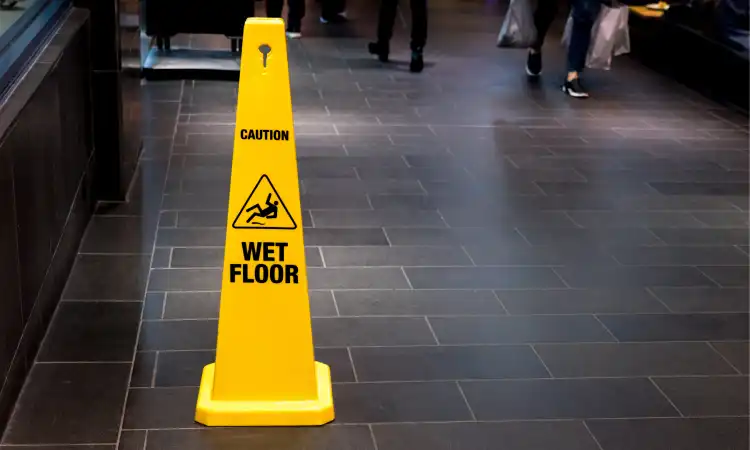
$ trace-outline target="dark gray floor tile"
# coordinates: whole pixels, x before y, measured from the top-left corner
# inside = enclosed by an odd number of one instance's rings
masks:
[[[341,267],[352,266],[356,267],[377,266],[472,266],[472,261],[460,247],[415,246],[382,247],[371,246],[367,247],[322,247],[326,267]]]
[[[408,383],[359,383],[334,385],[333,391],[338,423],[420,422],[427,421],[456,421],[471,420],[471,414],[455,382],[410,382]]]
[[[724,314],[654,314],[632,315],[602,315],[598,317],[620,341],[673,341],[748,340],[748,323],[746,314],[726,313]]]
[[[499,346],[438,346],[374,348],[352,348],[351,352],[359,381],[415,381],[438,380],[492,379],[519,378],[545,378],[550,376],[530,346],[519,346],[503,345]]]
[[[326,291],[309,291],[310,312],[312,317],[329,317],[338,316],[337,308],[331,291],[324,290]]]
[[[535,421],[531,422],[479,423],[411,424],[403,424],[373,425],[373,431],[379,450],[404,450],[417,449],[446,450],[487,450],[497,448],[500,444],[503,450],[599,450],[594,440],[581,422],[575,421]]]
[[[576,245],[531,246],[527,245],[489,244],[470,244],[465,246],[466,251],[477,266],[554,266],[577,265],[612,265],[617,264],[609,254],[595,248]]]
[[[156,352],[152,351],[144,352],[137,352],[135,357],[133,371],[130,384],[130,387],[151,387],[154,380],[154,376],[156,364]]]
[[[670,229],[660,228],[650,230],[662,241],[670,245],[740,245],[748,243],[748,230],[740,228],[726,229],[692,228]]]
[[[338,291],[334,292],[339,313],[343,316],[397,316],[402,315],[413,316],[470,315],[502,315],[506,312],[491,291],[456,290],[362,290],[360,291]]]
[[[232,428],[149,431],[147,450],[204,450],[209,448],[215,450],[228,450],[238,448],[252,448],[282,450],[300,450],[300,445],[304,445],[304,450],[374,450],[372,439],[367,426],[339,426],[297,428],[284,427],[268,428]]]
[[[207,350],[214,349],[216,345],[217,325],[217,320],[178,320],[176,321],[143,321],[141,328],[138,349],[142,351],[167,350]]]
[[[128,394],[123,423],[123,429],[158,429],[181,428],[194,428],[198,426],[194,421],[196,403],[198,391],[198,387],[180,387],[176,388],[153,388],[143,389],[139,388],[131,389]]]
[[[595,247],[621,245],[647,245],[660,244],[661,242],[655,235],[648,230],[643,228],[594,229],[574,228],[522,228],[517,229],[531,245],[553,245],[558,244],[579,245],[585,247]]]
[[[546,268],[495,267],[457,268],[421,267],[404,269],[413,288],[418,289],[509,289],[532,288],[555,288],[564,287],[563,281],[550,269]]]
[[[143,298],[149,273],[150,256],[146,255],[78,255],[70,275],[63,295],[64,299],[90,300],[142,300]]]
[[[312,246],[385,246],[390,245],[385,235],[382,228],[307,228],[304,233],[304,239],[305,245]]]
[[[220,292],[170,292],[166,294],[165,304],[163,311],[164,315],[164,319],[218,319],[220,299]]]
[[[156,243],[157,247],[191,247],[195,246],[206,247],[223,247],[225,244],[225,237],[226,231],[222,228],[160,228],[157,233],[157,238]]]
[[[156,368],[154,379],[154,387],[184,387],[199,386],[203,368],[208,364],[215,362],[215,352],[211,350],[199,350],[197,351],[163,351],[158,353]]]
[[[739,371],[744,374],[750,373],[749,363],[750,355],[750,345],[746,342],[712,342],[711,345],[717,351],[735,368]]]
[[[735,247],[729,246],[636,246],[612,249],[612,254],[617,261],[624,265],[679,266],[712,265],[718,266],[727,265],[748,265],[748,256]]]
[[[750,406],[748,402],[748,378],[744,376],[734,376],[732,377],[689,377],[657,378],[653,380],[684,416],[747,416],[750,412]]]
[[[586,267],[568,267],[554,268],[555,272],[562,278],[569,287],[576,288],[627,288],[650,287],[716,287],[715,283],[694,267],[639,266],[621,267],[592,266]]]
[[[741,266],[699,266],[698,269],[713,281],[722,287],[748,287],[750,284],[750,270],[746,264]]]
[[[480,244],[491,242],[498,245],[522,245],[527,243],[514,229],[476,228],[384,228],[391,245],[395,246],[404,245],[433,245],[437,246],[446,245]]]
[[[147,430],[131,430],[129,431],[122,431],[120,437],[120,441],[117,450],[145,450]]]
[[[591,344],[539,344],[534,347],[554,377],[566,378],[581,377],[627,377],[673,375],[725,375],[737,373],[705,343],[613,343]]]
[[[132,360],[141,312],[142,303],[138,302],[61,302],[55,315],[43,344],[36,359],[43,362],[84,361],[105,361],[128,362]]]
[[[435,198],[427,195],[401,195],[387,194],[385,195],[370,195],[369,198],[373,208],[377,210],[391,210],[395,209],[410,210],[438,210],[438,203]]]
[[[390,210],[360,211],[322,211],[316,210],[311,212],[315,227],[331,227],[356,228],[410,226],[415,227],[446,227],[445,223],[439,214],[434,211],[412,211]]]
[[[405,289],[410,287],[401,268],[395,268],[371,267],[367,268],[308,268],[309,289],[379,289],[390,288]]]
[[[126,253],[130,254],[139,253],[151,253],[154,243],[156,228],[156,222],[148,218],[140,217],[117,217],[95,216],[91,219],[81,244],[80,253]]]
[[[642,210],[646,211],[650,210],[655,211],[713,211],[707,214],[714,214],[714,211],[736,211],[736,206],[722,197],[716,196],[667,196],[656,194],[654,195],[626,197],[616,199],[617,208],[621,210],[628,210],[637,211]]]
[[[633,313],[666,312],[667,308],[644,289],[608,289],[550,289],[528,290],[495,290],[496,294],[510,314],[587,314],[610,313]]]
[[[151,265],[152,268],[165,268],[169,267],[171,259],[172,253],[172,248],[155,248],[152,258]]]
[[[334,194],[343,192],[369,194],[375,195],[386,194],[424,194],[425,192],[418,181],[410,180],[354,180],[332,179],[313,179],[304,181],[305,191],[310,194]]]
[[[650,185],[659,192],[665,195],[716,195],[720,196],[727,195],[748,195],[748,185],[745,183],[697,183],[698,182],[688,183],[656,182],[651,182]]]
[[[748,312],[750,293],[747,288],[651,288],[652,292],[672,311],[680,313],[703,312]]]
[[[215,211],[184,211],[174,212],[179,215],[175,226],[179,228],[221,228],[226,227],[227,219],[227,211],[223,210],[219,210]]]
[[[710,227],[725,228],[733,228],[748,227],[750,219],[750,215],[746,212],[737,211],[729,212],[723,211],[725,212],[693,212],[693,216],[701,222]]]
[[[346,382],[354,382],[356,379],[348,350],[344,348],[316,348],[315,353],[316,361],[321,362],[328,365],[331,371],[331,378],[333,383]]]
[[[522,316],[512,317],[508,316],[482,317],[433,317],[429,320],[440,344],[447,345],[472,344],[502,344],[525,343],[564,342],[610,342],[614,340],[611,336],[593,316]]]
[[[748,446],[748,420],[744,418],[704,418],[700,419],[640,419],[618,420],[595,420],[587,421],[588,426],[604,450],[677,450],[746,450]]]
[[[440,213],[447,224],[452,227],[494,227],[498,226],[509,227],[528,227],[541,224],[551,228],[572,228],[578,226],[562,211],[546,211],[524,210],[504,211],[495,209],[481,210],[440,208]]]
[[[371,210],[372,207],[366,195],[362,194],[356,195],[349,195],[309,194],[305,194],[301,196],[301,204],[303,209],[308,210]]]
[[[688,213],[684,212],[608,212],[592,211],[588,212],[576,211],[569,212],[569,214],[573,221],[581,226],[589,228],[616,228],[639,227],[664,228],[682,228],[700,227],[705,226]]]
[[[360,318],[342,317],[340,318],[316,318],[312,320],[314,342],[317,347],[375,346],[420,345],[432,345],[436,343],[426,320],[421,317],[378,317]]]
[[[149,280],[148,289],[149,292],[171,291],[215,291],[220,290],[222,279],[222,272],[220,268],[201,268],[199,269],[154,269]]]
[[[637,180],[632,180],[629,182],[620,182],[616,181],[603,183],[604,182],[546,182],[540,181],[536,184],[542,189],[545,194],[553,196],[560,195],[583,194],[606,192],[610,197],[648,195],[656,192],[649,185],[644,182]]]
[[[467,381],[460,384],[475,415],[478,420],[520,420],[545,419],[663,417],[680,416],[648,379],[634,378],[609,378],[604,379],[526,380],[478,381]]]
[[[123,395],[130,373],[130,364],[69,364],[35,364],[28,377],[26,385],[17,402],[15,410],[8,424],[2,444],[57,444],[116,443],[124,399]]]

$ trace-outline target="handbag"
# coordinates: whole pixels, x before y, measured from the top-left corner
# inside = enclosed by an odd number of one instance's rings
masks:
[[[533,0],[511,0],[499,33],[497,43],[498,47],[521,48],[529,48],[535,43],[537,34],[534,22]]]
[[[594,69],[610,70],[612,57],[630,53],[630,40],[628,20],[629,14],[629,8],[624,5],[607,6],[603,4],[591,31],[591,39],[586,60],[586,67]],[[567,20],[564,31],[562,41],[565,46],[569,45],[572,32],[573,18],[571,13]]]

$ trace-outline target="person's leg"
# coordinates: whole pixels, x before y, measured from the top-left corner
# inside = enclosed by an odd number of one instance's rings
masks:
[[[266,0],[266,16],[270,18],[281,18],[283,9],[283,0]]]
[[[534,13],[534,22],[537,34],[535,43],[531,46],[527,60],[526,69],[527,74],[532,77],[540,76],[542,69],[542,59],[541,50],[547,33],[557,14],[558,8],[558,0],[538,0],[537,7]]]
[[[368,44],[369,52],[378,56],[380,60],[384,62],[388,61],[389,49],[389,43],[392,36],[398,5],[398,0],[381,0],[378,19],[377,34],[377,41]]]
[[[412,19],[411,40],[411,46],[412,53],[410,65],[410,71],[415,72],[420,72],[424,69],[423,54],[423,49],[426,43],[427,33],[427,7],[426,0],[410,0],[410,6]]]
[[[532,46],[532,50],[539,52],[541,51],[546,35],[550,27],[557,15],[558,9],[558,0],[538,0],[537,7],[534,13],[534,24],[537,32],[536,41]]]
[[[301,34],[301,22],[305,14],[305,0],[287,0],[288,6],[287,35],[291,38],[299,38]]]
[[[592,28],[600,10],[601,4],[598,0],[572,0],[572,14],[573,21],[567,59],[567,76],[563,89],[569,95],[579,98],[588,98],[588,93],[581,85],[579,77],[585,67],[587,55],[591,39]]]
[[[322,0],[321,13],[321,22],[326,23],[339,23],[347,21],[344,15],[345,4],[344,0]]]

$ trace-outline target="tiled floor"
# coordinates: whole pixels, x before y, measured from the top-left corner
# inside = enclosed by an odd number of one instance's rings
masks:
[[[201,367],[214,357],[236,86],[230,83],[177,82],[146,84],[147,143],[130,204],[101,206],[88,231],[64,297],[0,447],[115,450],[272,450],[748,450],[748,119],[732,113],[648,71],[627,58],[617,59],[613,72],[590,74],[594,100],[574,103],[558,93],[556,73],[562,57],[551,37],[547,74],[538,84],[529,84],[523,74],[523,53],[493,48],[500,15],[494,3],[444,0],[432,3],[427,72],[412,76],[399,61],[385,68],[362,52],[374,26],[370,8],[352,8],[353,23],[330,34],[310,17],[304,40],[290,43],[292,79],[316,356],[332,366],[337,420],[332,426],[298,429],[206,429],[192,422]],[[406,60],[405,32],[400,21],[395,60]]]

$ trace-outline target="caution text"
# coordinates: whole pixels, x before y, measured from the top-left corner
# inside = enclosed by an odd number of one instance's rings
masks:
[[[243,140],[264,140],[285,141],[289,141],[289,130],[257,129],[240,129],[240,138]]]
[[[245,263],[229,265],[229,275],[230,283],[262,283],[285,284],[298,284],[299,270],[297,264],[285,264],[285,250],[289,243],[279,242],[242,242],[242,250]]]

